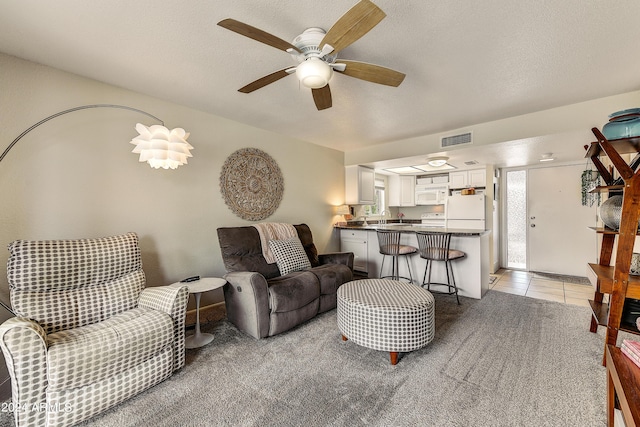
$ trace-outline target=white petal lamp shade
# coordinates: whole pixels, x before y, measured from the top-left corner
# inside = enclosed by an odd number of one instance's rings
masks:
[[[186,141],[190,134],[181,128],[177,128],[170,130],[161,125],[153,125],[149,127],[139,123],[135,125],[139,135],[132,139],[131,143],[137,146],[131,151],[139,155],[139,162],[147,162],[152,168],[175,169],[181,165],[187,164],[187,158],[192,156],[189,151],[194,148]]]
[[[333,74],[332,68],[324,61],[316,57],[310,57],[296,67],[296,74],[300,82],[305,86],[312,89],[318,89],[327,85]]]

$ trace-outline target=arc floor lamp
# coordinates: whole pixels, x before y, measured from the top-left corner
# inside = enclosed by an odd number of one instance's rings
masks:
[[[151,114],[139,109],[122,105],[108,104],[93,104],[80,106],[68,109],[49,116],[32,125],[13,140],[0,156],[0,163],[12,148],[27,134],[41,125],[59,116],[81,110],[97,108],[111,108],[128,110],[143,114],[161,123],[161,125],[152,125],[148,127],[138,122],[135,128],[139,134],[129,142],[137,147],[131,151],[139,155],[139,162],[147,162],[152,168],[175,169],[181,165],[187,164],[187,158],[192,156],[189,151],[194,148],[186,141],[190,134],[180,127],[170,130],[164,126],[164,122]]]

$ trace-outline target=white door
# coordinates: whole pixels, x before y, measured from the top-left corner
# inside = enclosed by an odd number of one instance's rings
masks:
[[[528,252],[529,270],[577,276],[585,276],[587,262],[595,262],[597,255],[596,233],[587,227],[596,226],[597,206],[585,207],[581,205],[581,174],[586,166],[578,165],[529,169],[527,190],[528,236]]]

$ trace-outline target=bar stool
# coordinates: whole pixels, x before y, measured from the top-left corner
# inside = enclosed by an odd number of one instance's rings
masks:
[[[426,284],[427,289],[433,293],[438,293],[450,295],[455,295],[458,305],[460,304],[458,296],[458,289],[455,282],[451,261],[463,258],[467,255],[464,252],[450,248],[451,233],[442,233],[416,232],[419,246],[419,256],[427,261],[425,271],[422,283],[423,288]],[[431,283],[432,261],[440,261],[445,263],[445,268],[447,276],[447,283]],[[431,291],[430,286],[433,285],[448,286],[448,292]]]
[[[379,245],[379,251],[383,256],[380,272],[380,278],[390,278],[393,280],[400,280],[401,278],[407,280],[411,283],[413,282],[410,264],[408,258],[410,255],[414,254],[418,251],[416,247],[400,244],[401,232],[392,230],[377,230],[377,234]],[[409,277],[404,277],[399,275],[399,264],[398,260],[401,256],[405,257],[409,274]],[[388,255],[392,257],[392,270],[390,276],[382,276],[385,258]]]

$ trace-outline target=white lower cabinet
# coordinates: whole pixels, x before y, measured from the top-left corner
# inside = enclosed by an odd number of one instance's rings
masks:
[[[361,272],[368,273],[368,235],[366,230],[358,230],[342,229],[340,233],[341,249],[342,252],[354,252],[354,270]]]

